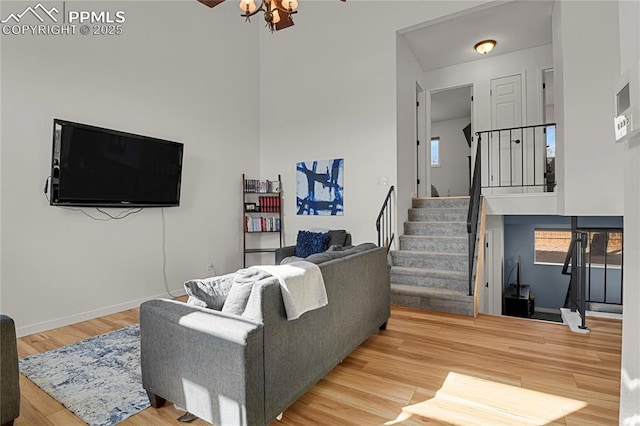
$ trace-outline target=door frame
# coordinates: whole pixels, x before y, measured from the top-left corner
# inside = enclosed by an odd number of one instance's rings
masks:
[[[428,174],[426,168],[428,163],[425,159],[425,151],[428,152],[426,140],[427,132],[426,126],[427,116],[427,110],[426,91],[421,87],[420,83],[416,81],[416,108],[414,141],[419,142],[416,147],[415,171],[414,175],[415,193],[417,197],[426,196],[430,196],[430,191],[426,190],[430,187],[430,179],[427,178]]]

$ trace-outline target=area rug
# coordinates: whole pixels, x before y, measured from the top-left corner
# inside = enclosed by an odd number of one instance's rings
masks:
[[[140,330],[137,324],[113,332],[97,336],[66,346],[20,359],[20,371],[38,386],[91,426],[107,426],[114,425],[148,407],[150,403],[142,386],[140,362]]]

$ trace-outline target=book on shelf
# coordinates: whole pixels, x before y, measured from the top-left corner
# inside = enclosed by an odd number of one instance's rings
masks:
[[[245,216],[244,224],[245,232],[249,233],[262,232],[280,232],[280,228],[281,224],[280,218],[270,217],[253,217]]]
[[[278,213],[280,210],[280,198],[277,196],[259,196],[258,201],[260,208],[260,212],[274,213]]]
[[[249,193],[279,193],[281,189],[280,188],[280,181],[276,181],[253,179],[245,179],[244,184],[244,192]]]
[[[249,193],[276,193],[280,192],[280,182],[278,181],[263,180],[253,179],[245,179],[244,184],[244,192]]]

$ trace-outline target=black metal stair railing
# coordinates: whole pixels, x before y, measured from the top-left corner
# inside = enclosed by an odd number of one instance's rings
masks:
[[[476,132],[477,137],[477,143],[476,154],[473,173],[472,184],[470,191],[470,197],[467,218],[468,245],[469,275],[469,286],[468,295],[473,296],[473,275],[475,260],[475,254],[477,237],[481,195],[481,145],[482,135]]]
[[[393,207],[393,200],[394,186],[392,185],[389,189],[381,208],[376,221],[376,226],[378,237],[378,246],[383,246],[387,247],[387,251],[389,251],[394,239],[395,235],[393,231],[394,224],[393,217],[394,208]]]
[[[556,186],[555,175],[555,163],[554,158],[547,155],[547,133],[551,127],[555,133],[555,123],[496,129],[477,132],[476,134],[485,140],[482,155],[485,162],[485,173],[481,178],[483,188],[538,188],[538,191],[547,192],[553,192]]]
[[[577,218],[572,216],[572,237],[562,270],[562,275],[570,275],[569,287],[565,301],[565,307],[569,308],[573,312],[578,311],[581,318],[580,329],[589,329],[586,325],[586,265],[588,237],[588,233],[581,231],[577,229]]]

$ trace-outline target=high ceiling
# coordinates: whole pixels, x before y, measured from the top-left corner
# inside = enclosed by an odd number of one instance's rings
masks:
[[[427,71],[448,66],[483,59],[473,48],[476,42],[486,39],[493,39],[497,41],[497,45],[489,55],[493,56],[552,43],[551,19],[553,4],[553,0],[504,1],[494,6],[481,8],[470,13],[443,20],[424,24],[401,32],[423,69]]]

